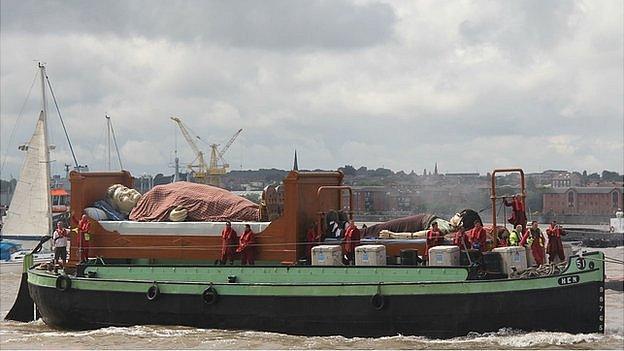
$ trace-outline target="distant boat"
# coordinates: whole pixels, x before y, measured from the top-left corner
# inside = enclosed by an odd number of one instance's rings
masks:
[[[1,236],[3,241],[8,239],[21,245],[26,249],[33,249],[42,237],[52,233],[52,209],[50,189],[50,163],[47,124],[47,109],[45,81],[46,75],[44,65],[38,64],[41,76],[42,105],[33,135],[27,144],[19,146],[20,150],[25,151],[26,155],[14,193],[3,224]]]

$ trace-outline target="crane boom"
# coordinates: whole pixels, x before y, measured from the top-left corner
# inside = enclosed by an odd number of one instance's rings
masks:
[[[195,175],[199,178],[205,177],[206,170],[207,168],[204,160],[203,151],[201,151],[195,142],[193,138],[184,124],[180,118],[176,117],[171,117],[172,121],[176,122],[182,134],[191,148],[195,154],[198,161],[198,165],[189,165],[190,168],[196,167],[199,169]]]
[[[223,148],[219,152],[219,158],[223,159],[222,158],[223,156],[228,150],[235,140],[240,134],[243,130],[241,127],[235,134],[234,134]]]

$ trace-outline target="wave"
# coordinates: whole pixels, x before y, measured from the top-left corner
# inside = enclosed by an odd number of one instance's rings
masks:
[[[86,331],[62,331],[49,328],[41,320],[24,324],[20,327],[5,324],[0,330],[2,348],[18,345],[28,348],[40,348],[44,344],[47,348],[68,345],[83,348],[169,348],[178,346],[182,348],[237,349],[406,349],[429,348],[439,349],[446,348],[474,349],[561,348],[619,348],[624,342],[623,334],[575,334],[551,332],[535,332],[527,333],[519,330],[505,329],[489,333],[472,333],[466,336],[449,339],[431,339],[419,336],[405,336],[401,335],[377,338],[348,338],[340,336],[316,337],[305,337],[266,332],[206,329],[183,327],[143,326],[121,327],[110,327]]]

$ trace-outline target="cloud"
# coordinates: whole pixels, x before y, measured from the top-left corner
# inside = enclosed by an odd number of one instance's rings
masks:
[[[165,2],[1,2],[0,58],[0,143],[8,164],[2,174],[18,173],[20,156],[8,140],[35,73],[33,58],[44,60],[80,162],[102,170],[105,166],[105,113],[111,115],[126,167],[134,173],[168,173],[176,143],[182,164],[193,161],[194,155],[169,117],[178,115],[205,143],[198,143],[208,153],[210,143],[225,144],[238,128],[245,129],[225,156],[233,168],[290,168],[295,147],[302,168],[334,169],[345,164],[419,171],[438,162],[443,171],[490,171],[493,167],[520,166],[532,171],[555,168],[597,171],[608,169],[624,173],[624,136],[623,27],[622,2],[446,2],[432,1],[379,3],[372,1],[342,2],[175,2],[175,6]],[[35,85],[12,143],[29,138],[39,106],[39,88]],[[50,129],[59,150],[55,167],[60,171],[63,162],[71,163],[56,114],[50,109]],[[44,18],[37,24],[31,17]]]
[[[109,34],[126,38],[137,36],[155,40],[166,39],[170,41],[216,43],[227,46],[284,49],[312,47],[334,48],[338,49],[364,47],[381,43],[392,35],[395,16],[390,6],[379,3],[357,5],[343,0],[294,2],[285,0],[267,1],[229,1],[225,2],[189,1],[170,2],[149,0],[92,2],[74,1],[11,1],[2,12],[3,30],[13,32],[42,33],[86,33],[94,35],[105,35]]]

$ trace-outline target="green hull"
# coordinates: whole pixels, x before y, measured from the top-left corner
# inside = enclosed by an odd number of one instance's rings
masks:
[[[525,279],[467,280],[468,270],[464,268],[420,267],[285,267],[191,266],[131,266],[109,265],[88,266],[85,271],[86,277],[70,277],[70,287],[56,275],[32,268],[28,273],[29,289],[45,321],[63,327],[75,328],[77,316],[82,316],[82,326],[94,327],[108,325],[157,324],[179,324],[206,327],[222,327],[278,331],[297,334],[324,335],[335,333],[346,335],[390,335],[398,333],[440,336],[462,335],[471,331],[487,331],[508,327],[530,330],[542,324],[528,322],[541,317],[518,314],[539,314],[540,308],[548,314],[569,316],[571,323],[545,324],[543,330],[559,330],[573,332],[602,332],[604,328],[604,267],[602,253],[591,253],[581,259],[572,256],[568,268],[560,275]],[[408,317],[423,313],[433,319],[438,315],[457,322],[446,330],[438,326],[431,330]],[[134,314],[122,318],[111,312],[122,298],[133,302]],[[294,323],[305,316],[304,320],[317,320],[317,326],[308,334],[304,326],[297,328],[288,325],[288,319]],[[354,326],[350,320],[335,324],[345,315],[359,316],[360,327]],[[80,296],[89,301],[111,299],[91,310],[89,303],[83,306]],[[541,299],[538,303],[521,308],[508,302]],[[586,310],[575,312],[576,303],[592,303]],[[204,297],[208,288],[219,296],[215,301]],[[66,299],[65,307],[71,314],[59,308],[59,300]],[[482,324],[463,322],[468,319],[482,319]],[[147,313],[151,317],[150,322],[139,317]],[[263,323],[248,322],[254,318]],[[287,309],[278,306],[292,306]]]

